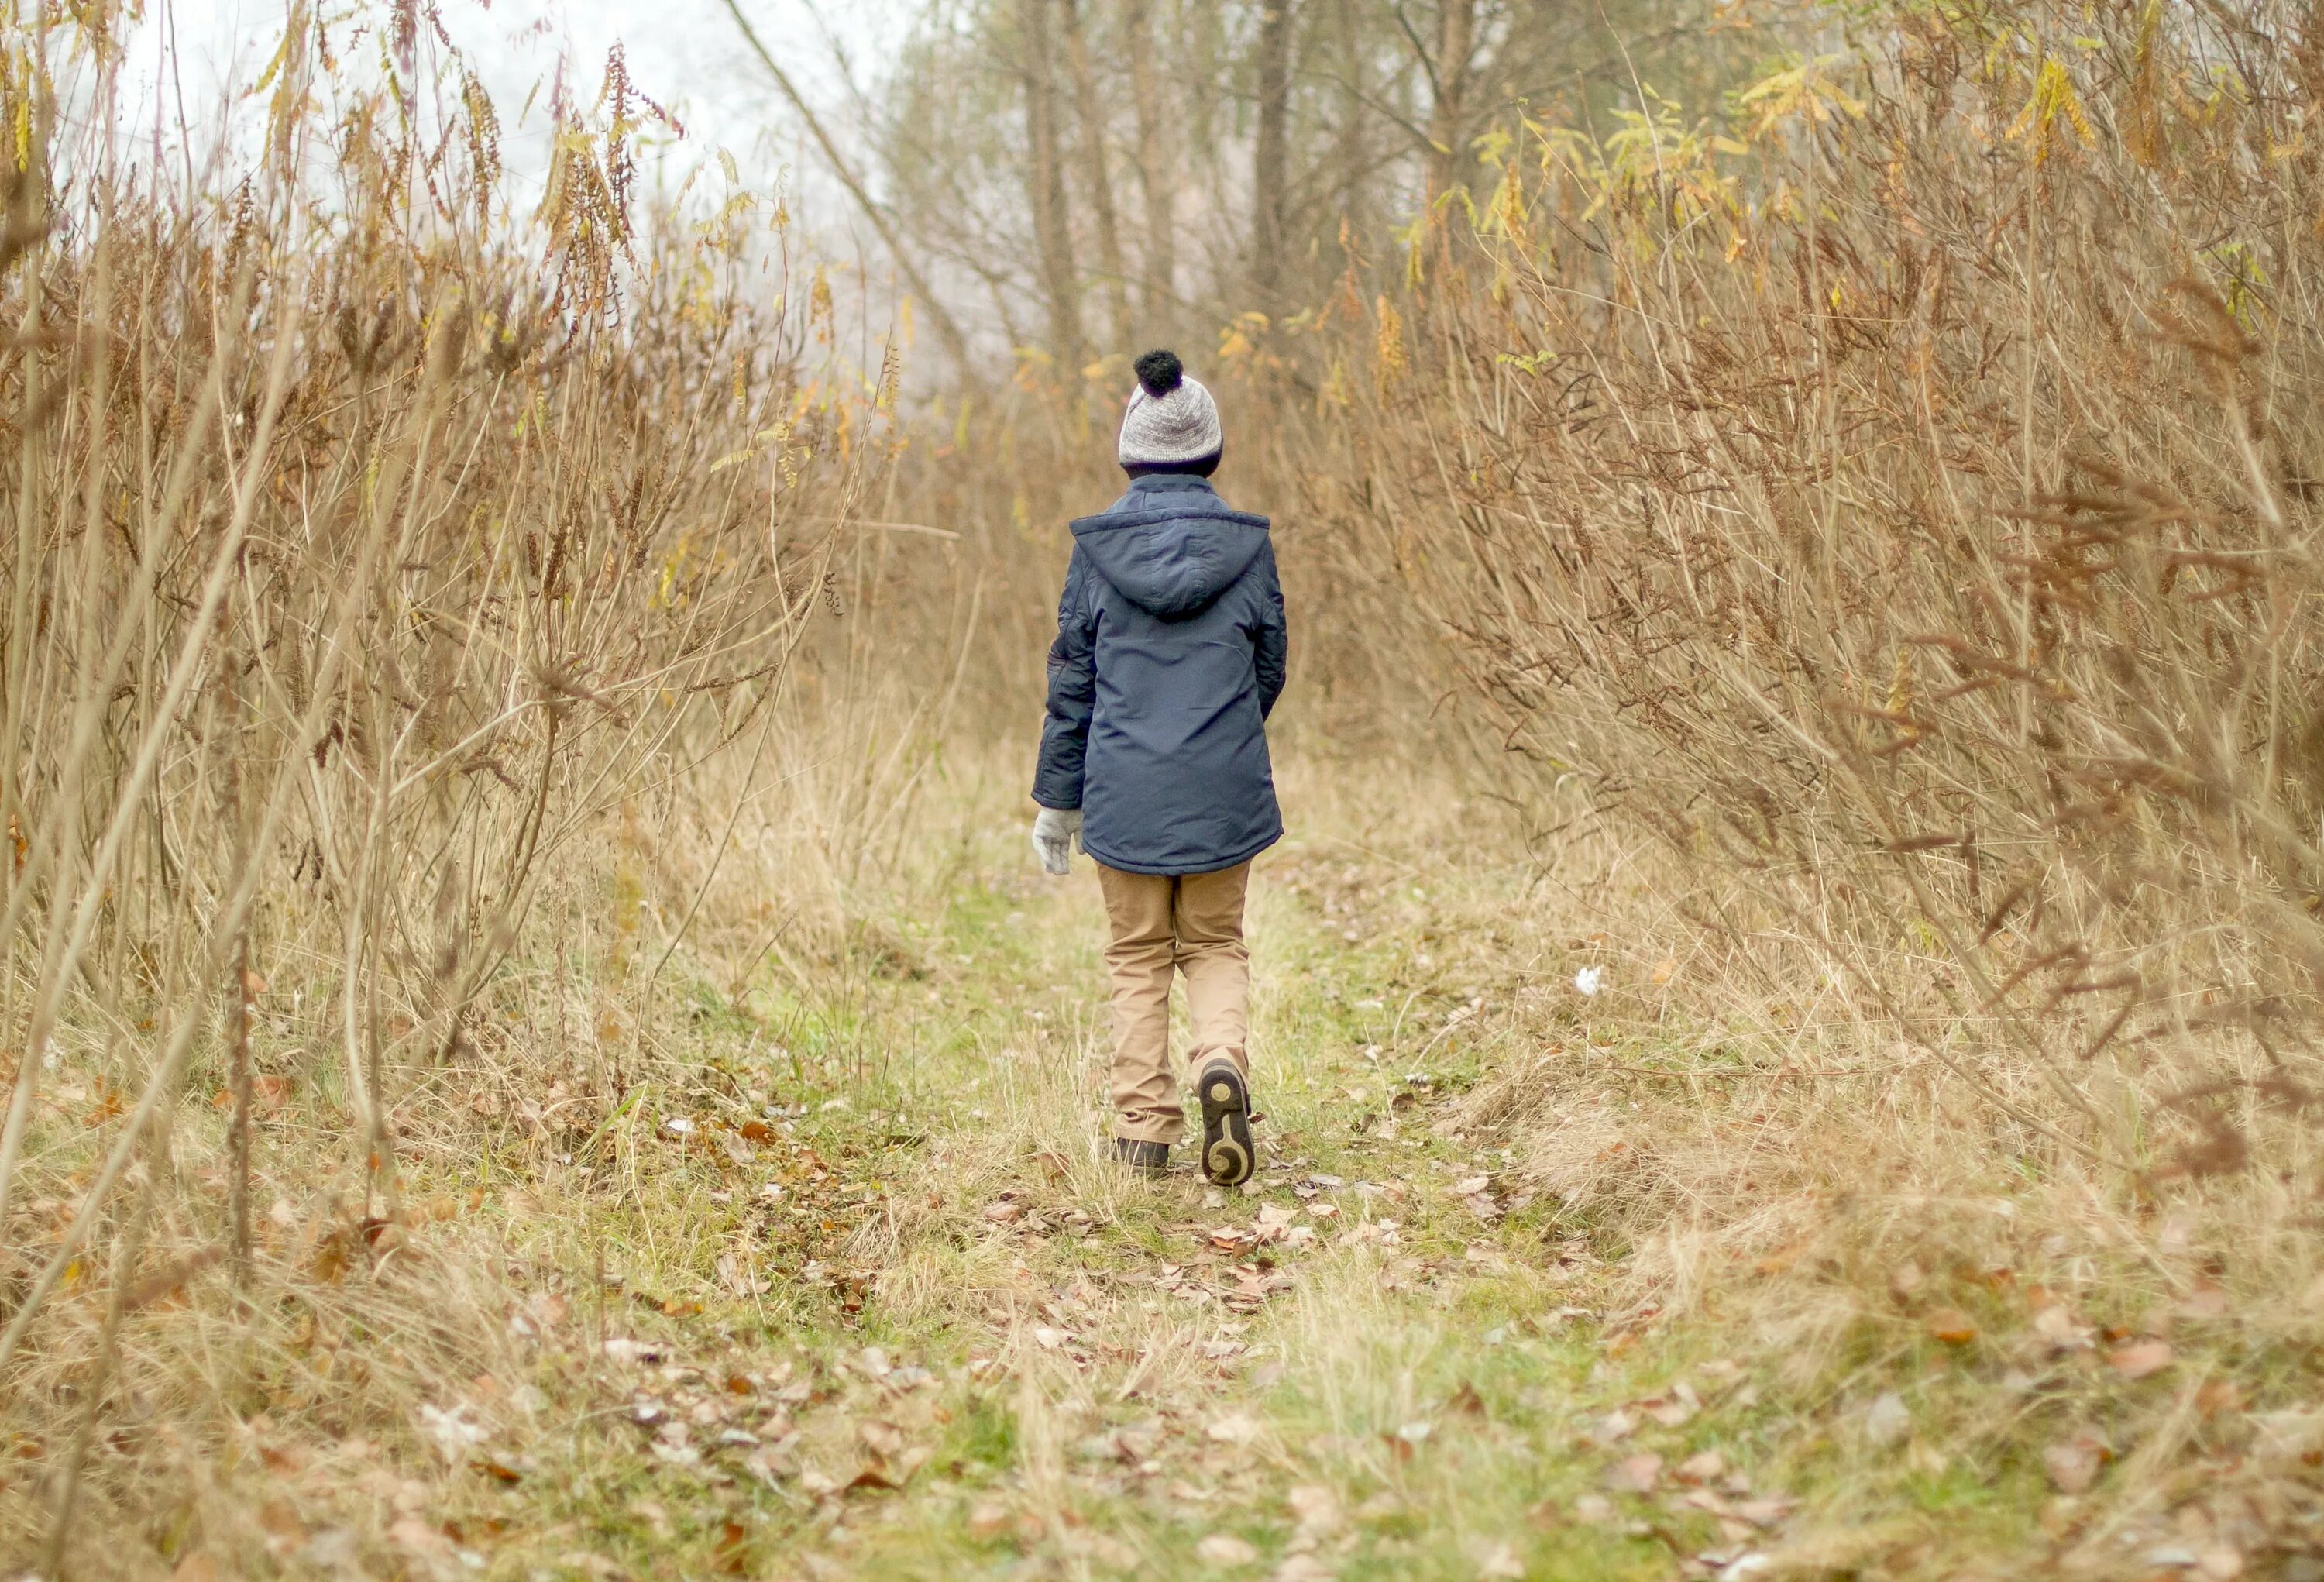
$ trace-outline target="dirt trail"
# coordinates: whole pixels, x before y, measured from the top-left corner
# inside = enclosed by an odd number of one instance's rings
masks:
[[[693,1163],[669,1207],[706,1230],[690,1255],[718,1290],[700,1305],[638,1285],[587,1326],[589,1410],[535,1448],[523,1477],[500,1494],[494,1571],[880,1577],[1154,1575],[1184,1568],[1276,1578],[1704,1575],[1729,1566],[1787,1509],[1685,1439],[1686,1427],[1734,1378],[1713,1366],[1619,1411],[1643,1387],[1604,1360],[1598,1254],[1502,1176],[1505,1158],[1460,1130],[1458,1095],[1476,1078],[1501,985],[1476,980],[1438,940],[1431,897],[1396,870],[1291,849],[1268,865],[1253,920],[1262,1170],[1241,1192],[1221,1192],[1183,1170],[1159,1184],[1126,1179],[1098,1159],[1104,1035],[1093,885],[1046,884],[1002,867],[960,889],[940,923],[899,923],[848,995],[814,1010],[794,1004],[770,1077],[801,1078],[783,1103],[754,1087],[749,1063],[641,1122]],[[1624,1483],[1667,1500],[1631,1513]]]
[[[1091,875],[1047,884],[995,835],[924,904],[901,902],[832,959],[773,961],[749,993],[680,985],[692,1029],[565,1131],[516,1128],[459,1217],[417,1230],[367,1277],[382,1283],[490,1263],[506,1279],[445,1329],[498,1337],[429,1386],[431,1399],[334,1428],[313,1410],[353,1348],[322,1327],[242,1417],[242,1449],[208,1474],[204,1519],[293,1575],[832,1578],[1204,1575],[1280,1579],[1752,1576],[1792,1507],[1770,1486],[1765,1406],[1746,1371],[1609,1302],[1626,1250],[1529,1191],[1508,1154],[1474,1126],[1471,1088],[1525,1049],[1510,1008],[1573,993],[1561,948],[1527,959],[1495,930],[1512,903],[1500,877],[1415,872],[1375,853],[1289,846],[1265,863],[1253,909],[1255,1070],[1263,1168],[1244,1191],[1127,1177],[1102,1160],[1105,1040],[1101,916]],[[362,1343],[383,1366],[432,1337],[410,1328]]]

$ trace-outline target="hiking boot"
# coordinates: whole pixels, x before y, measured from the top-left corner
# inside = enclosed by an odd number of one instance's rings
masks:
[[[1196,1080],[1203,1123],[1202,1170],[1208,1181],[1222,1187],[1238,1187],[1250,1179],[1255,1170],[1256,1154],[1249,1122],[1251,1118],[1248,1084],[1242,1072],[1231,1059],[1216,1055],[1204,1063]]]
[[[1158,1177],[1168,1173],[1170,1149],[1167,1143],[1116,1137],[1111,1140],[1111,1155],[1114,1161],[1139,1174]]]

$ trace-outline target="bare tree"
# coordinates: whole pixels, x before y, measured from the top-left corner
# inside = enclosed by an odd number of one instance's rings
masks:
[[[1130,60],[1136,134],[1135,160],[1145,210],[1145,234],[1140,250],[1144,334],[1148,338],[1159,338],[1176,316],[1176,180],[1167,157],[1166,110],[1154,65],[1153,0],[1123,0],[1121,20],[1123,47]]]
[[[1253,169],[1252,283],[1261,308],[1270,313],[1280,312],[1286,232],[1285,210],[1288,186],[1288,128],[1294,19],[1292,0],[1266,0],[1261,11],[1256,60],[1257,131]]]
[[[1086,187],[1095,226],[1099,256],[1115,350],[1127,350],[1132,332],[1128,274],[1120,237],[1109,163],[1108,121],[1093,64],[1082,15],[1082,0],[1056,0],[1065,26],[1068,67],[1072,73]]]
[[[1070,0],[1019,0],[1019,63],[1023,80],[1030,157],[1025,171],[1050,327],[1050,352],[1065,371],[1077,372],[1084,361],[1084,347],[1069,200],[1065,180],[1055,81],[1047,42],[1055,7],[1070,4]]]
[[[1478,0],[1440,0],[1435,52],[1428,64],[1432,94],[1428,125],[1427,196],[1433,199],[1453,185],[1461,165],[1460,153],[1465,139],[1463,114],[1474,68]]]

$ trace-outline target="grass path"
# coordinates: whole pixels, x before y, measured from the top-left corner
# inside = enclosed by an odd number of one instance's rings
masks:
[[[1755,1397],[1733,1367],[1632,1352],[1599,1309],[1602,1248],[1503,1185],[1499,1159],[1459,1131],[1457,1096],[1478,1075],[1472,984],[1431,957],[1436,924],[1426,890],[1393,867],[1292,848],[1268,860],[1254,898],[1255,1071],[1264,1164],[1245,1191],[1226,1195],[1184,1170],[1160,1184],[1125,1179],[1100,1161],[1104,1030],[1100,919],[1090,874],[1055,884],[1005,862],[959,873],[941,916],[899,919],[852,953],[856,968],[813,996],[760,996],[741,1017],[703,998],[699,1049],[635,1106],[615,1147],[547,1187],[597,1204],[530,1250],[542,1264],[603,1268],[596,1291],[546,1293],[516,1390],[530,1414],[521,1460],[466,1484],[443,1530],[491,1574],[919,1577],[1203,1574],[1285,1578],[1749,1576],[1753,1544],[1788,1508],[1727,1461],[1737,1440],[1711,1430]]]

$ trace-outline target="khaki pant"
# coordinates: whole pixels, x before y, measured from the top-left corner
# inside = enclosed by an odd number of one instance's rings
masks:
[[[1176,876],[1145,875],[1097,865],[1112,937],[1107,951],[1115,1033],[1111,1089],[1118,1117],[1115,1134],[1124,1139],[1173,1143],[1183,1132],[1183,1110],[1176,1077],[1169,1057],[1169,1006],[1174,971],[1185,974],[1193,1033],[1190,1066],[1222,1052],[1247,1072],[1249,969],[1241,921],[1250,864],[1213,873]]]

